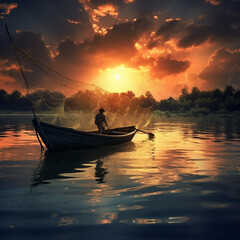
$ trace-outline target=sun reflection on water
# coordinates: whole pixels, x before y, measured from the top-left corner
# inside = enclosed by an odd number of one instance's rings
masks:
[[[182,223],[186,222],[190,220],[190,218],[186,217],[170,217],[166,218],[151,218],[153,219],[147,218],[138,218],[130,220],[123,220],[119,221],[122,223],[135,224],[143,225],[148,224],[173,224]]]

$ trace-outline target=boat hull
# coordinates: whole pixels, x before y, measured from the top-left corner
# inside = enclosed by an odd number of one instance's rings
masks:
[[[33,124],[37,132],[46,146],[50,151],[54,151],[72,149],[79,149],[96,148],[100,147],[120,144],[131,141],[137,131],[134,126],[132,126],[121,128],[117,128],[110,130],[110,134],[99,134],[96,132],[90,132],[78,131],[74,129],[62,127],[42,122],[37,120],[38,119],[33,119]]]

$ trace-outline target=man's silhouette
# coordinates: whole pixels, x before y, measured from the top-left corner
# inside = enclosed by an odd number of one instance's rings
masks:
[[[95,119],[95,123],[97,126],[100,134],[103,133],[105,133],[105,129],[103,125],[103,123],[107,124],[105,125],[108,126],[105,116],[105,115],[102,113],[106,111],[102,108],[100,110],[99,108],[99,112],[96,116]]]

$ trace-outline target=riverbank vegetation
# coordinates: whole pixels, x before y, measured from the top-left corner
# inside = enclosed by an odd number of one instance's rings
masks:
[[[240,90],[228,85],[224,90],[216,89],[209,91],[200,91],[197,87],[193,87],[190,93],[186,88],[182,89],[181,94],[177,100],[171,97],[158,101],[157,102],[149,91],[137,98],[134,93],[130,91],[123,93],[104,93],[101,97],[101,104],[110,111],[125,108],[128,106],[133,107],[139,106],[145,108],[152,107],[156,115],[186,115],[196,116],[203,115],[207,115],[211,113],[227,113],[240,111]],[[25,96],[16,90],[9,94],[5,90],[1,89],[0,92],[0,112],[9,111],[31,111],[31,101],[36,101],[42,99],[56,98],[57,99],[64,99],[70,108],[74,110],[88,108],[94,108],[99,100],[98,93],[89,91],[80,91],[76,94],[70,97],[65,97],[61,92],[50,92],[47,90],[38,90]]]

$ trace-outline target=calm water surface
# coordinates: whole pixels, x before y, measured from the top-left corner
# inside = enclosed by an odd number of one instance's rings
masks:
[[[55,153],[46,151],[41,153],[31,122],[31,115],[0,115],[0,239],[84,239],[186,239],[240,239],[240,120],[233,118],[214,118],[176,119],[170,118],[160,120],[147,129],[155,134],[155,138],[149,139],[146,134],[138,133],[130,144],[123,145],[104,149]]]

